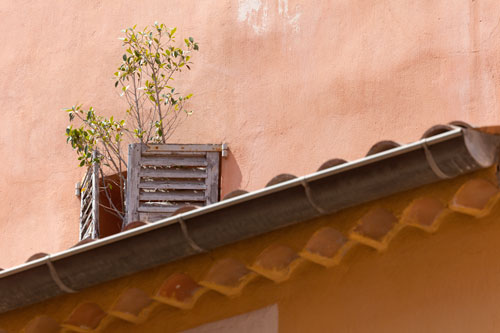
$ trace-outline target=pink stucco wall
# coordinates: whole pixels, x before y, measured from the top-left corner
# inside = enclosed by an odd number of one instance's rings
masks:
[[[261,187],[274,175],[284,172],[300,175],[314,171],[325,160],[334,157],[350,159],[361,157],[375,141],[387,138],[406,143],[418,139],[424,130],[434,124],[460,119],[476,125],[499,124],[500,64],[500,4],[497,0],[453,1],[438,0],[407,2],[392,0],[373,1],[351,0],[300,1],[296,0],[146,1],[0,1],[0,28],[2,32],[0,54],[0,98],[2,111],[0,118],[0,266],[4,268],[21,263],[34,252],[55,253],[77,242],[79,202],[74,195],[74,183],[81,178],[83,170],[75,167],[75,155],[65,142],[64,133],[68,118],[61,108],[82,102],[110,114],[119,114],[126,107],[113,87],[112,75],[121,58],[120,29],[136,24],[142,26],[157,21],[178,27],[179,36],[194,36],[202,49],[195,57],[193,69],[181,84],[196,94],[191,105],[196,113],[179,128],[173,141],[187,143],[228,143],[232,153],[223,163],[222,193],[238,188],[253,190]]]

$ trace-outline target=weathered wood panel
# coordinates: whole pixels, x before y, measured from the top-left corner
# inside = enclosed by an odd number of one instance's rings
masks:
[[[127,194],[126,198],[127,220],[127,224],[138,220],[139,218],[137,209],[139,204],[139,186],[140,178],[139,174],[140,170],[140,161],[143,145],[138,143],[129,145],[129,152],[127,169]]]
[[[129,157],[127,187],[127,219],[128,223],[138,220],[153,221],[171,216],[173,212],[185,205],[193,205],[202,206],[218,201],[219,189],[221,145],[182,145],[176,144],[154,145],[144,145],[134,144],[129,147]]]
[[[207,152],[207,168],[206,172],[207,174],[206,183],[207,189],[205,195],[205,199],[206,205],[216,202],[220,199],[218,198],[219,192],[219,180],[220,176],[219,171],[220,153],[216,152]]]
[[[148,151],[154,151],[177,152],[222,152],[222,145],[218,144],[148,144]]]
[[[156,157],[160,156],[161,157],[167,156],[176,157],[204,157],[206,156],[206,152],[198,152],[192,151],[194,152],[176,151],[172,152],[168,151],[153,151],[147,150],[142,153],[142,156],[147,156]]]
[[[162,206],[148,206],[143,205],[139,206],[138,211],[144,213],[172,213],[176,211],[178,209],[182,207],[182,205]]]
[[[187,180],[170,180],[166,181],[156,181],[140,182],[139,187],[141,189],[156,189],[160,190],[171,189],[175,189],[198,190],[205,190],[207,187],[205,183],[197,182],[191,182]]]
[[[140,163],[141,166],[201,166],[207,166],[207,161],[205,157],[160,157],[156,156],[154,157],[142,156]]]
[[[99,165],[94,165],[88,169],[80,185],[80,197],[81,203],[79,224],[80,222],[79,231],[79,239],[81,240],[89,237],[92,238],[99,238]]]
[[[140,169],[139,173],[140,177],[163,178],[207,178],[206,170],[188,169]]]
[[[139,196],[139,200],[142,201],[205,201],[205,193],[202,192],[198,193],[193,192],[189,193],[175,191],[173,192],[162,192],[140,193]]]
[[[99,203],[100,205],[99,196],[99,165],[95,163],[92,167],[92,219],[93,223],[88,227],[91,228],[90,234],[92,238],[99,238]],[[97,153],[95,150],[93,153],[93,159],[96,160],[97,158]]]

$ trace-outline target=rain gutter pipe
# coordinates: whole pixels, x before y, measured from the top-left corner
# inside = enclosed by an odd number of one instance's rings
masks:
[[[456,128],[441,134],[288,181],[149,224],[51,255],[0,272],[0,313],[43,301],[63,294],[75,292],[112,280],[269,232],[370,201],[491,166],[497,162],[500,144],[500,136],[485,133],[472,129]]]

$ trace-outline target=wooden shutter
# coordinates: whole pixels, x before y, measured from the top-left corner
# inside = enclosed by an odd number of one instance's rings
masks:
[[[127,182],[127,223],[139,220],[146,221],[153,221],[171,216],[174,211],[183,206],[188,205],[204,206],[219,201],[219,167],[222,145],[168,144],[157,145],[133,144],[129,146],[129,156]]]
[[[99,166],[95,165],[88,168],[87,172],[82,181],[80,188],[81,209],[80,214],[80,225],[79,240],[90,238],[95,239],[99,237]]]

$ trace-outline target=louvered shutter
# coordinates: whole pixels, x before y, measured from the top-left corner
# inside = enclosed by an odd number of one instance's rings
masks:
[[[88,238],[98,239],[99,235],[99,165],[95,165],[88,168],[80,186],[80,198],[81,202],[80,217],[80,226],[79,239],[82,240]]]
[[[129,155],[127,181],[127,219],[128,223],[139,220],[152,222],[159,219],[168,217],[179,208],[186,205],[204,206],[219,201],[219,167],[222,145],[208,144],[201,145],[191,144],[163,144],[159,145],[131,144],[129,148]]]

